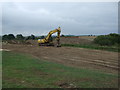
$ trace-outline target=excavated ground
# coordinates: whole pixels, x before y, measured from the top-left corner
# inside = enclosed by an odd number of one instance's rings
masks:
[[[113,52],[98,50],[86,49],[80,48],[64,47],[58,47],[60,48],[52,47],[47,47],[41,46],[41,47],[36,44],[28,45],[10,44],[4,44],[3,43],[2,48],[5,49],[16,52],[26,53],[31,55],[37,58],[50,61],[63,64],[69,66],[81,68],[91,69],[94,70],[98,70],[109,73],[118,73],[118,54],[117,52]]]

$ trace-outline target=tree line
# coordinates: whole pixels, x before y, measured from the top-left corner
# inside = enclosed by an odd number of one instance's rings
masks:
[[[106,46],[116,45],[120,45],[120,34],[113,33],[109,33],[111,34],[105,35],[96,36],[98,37],[94,39],[94,43],[98,44],[102,46],[108,45]]]
[[[33,40],[42,39],[46,37],[42,35],[43,36],[36,36],[32,34],[33,35],[28,36],[24,36],[21,34],[17,34],[16,36],[13,34],[6,34],[2,36],[2,40]],[[62,37],[64,37],[63,33],[61,36]],[[54,36],[53,37],[54,39]]]
[[[13,34],[7,34],[9,35],[6,34],[2,36],[2,40],[34,40],[39,38],[33,35],[29,36],[24,36],[21,34],[17,34],[16,36]]]

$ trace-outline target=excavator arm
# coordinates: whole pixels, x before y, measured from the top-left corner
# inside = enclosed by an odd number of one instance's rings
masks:
[[[52,34],[57,32],[57,36],[56,41],[57,39],[57,44],[59,47],[60,36],[61,28],[60,27],[57,29],[53,30],[49,32],[47,36],[43,39],[39,39],[38,42],[39,45],[43,45],[47,44],[47,45],[51,43],[50,40]]]
[[[54,30],[50,31],[46,38],[45,37],[46,43],[48,41],[52,34],[57,32],[57,38],[60,39],[60,33],[61,31],[60,26],[59,28]]]

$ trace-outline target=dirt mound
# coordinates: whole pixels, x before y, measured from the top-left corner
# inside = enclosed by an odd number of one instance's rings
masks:
[[[91,44],[96,37],[97,36],[76,36],[72,37],[63,37],[59,38],[61,39],[60,43],[61,41],[61,44]]]
[[[88,39],[80,38],[69,38],[61,37],[60,39],[60,43],[63,44],[91,44],[93,42],[89,40]]]

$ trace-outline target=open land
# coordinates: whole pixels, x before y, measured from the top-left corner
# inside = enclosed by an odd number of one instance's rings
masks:
[[[36,40],[32,40],[28,42],[32,43],[30,45],[14,44],[3,44],[3,49],[7,49],[16,52],[26,53],[31,55],[37,58],[50,61],[59,63],[70,66],[81,68],[85,68],[99,70],[111,73],[117,73],[118,69],[118,54],[120,54],[116,52],[112,52],[99,50],[85,49],[81,48],[65,47],[58,47],[60,48],[52,47],[45,47],[43,46],[41,47],[37,45],[37,41]],[[63,38],[61,39],[61,43],[85,43],[89,42],[89,44],[91,40],[86,39],[86,36],[85,38],[81,37],[83,38]]]
[[[66,47],[38,46],[37,41],[38,40],[28,40],[29,44],[14,44],[4,43],[2,44],[3,58],[3,87],[15,87],[19,88],[24,87],[32,87],[30,88],[39,87],[54,87],[71,88],[82,87],[80,88],[90,87],[94,88],[95,87],[110,87],[114,88],[118,87],[118,68],[119,70],[118,63],[118,52],[105,51],[101,50],[88,49],[82,48]],[[61,39],[61,43],[64,44],[70,44],[74,43],[77,44],[81,44],[92,43],[92,40],[96,37],[90,37],[70,38],[66,38],[62,37]],[[37,59],[30,59],[22,55],[16,54],[18,53],[24,54],[30,56]],[[8,53],[5,51],[11,52],[13,53]],[[45,63],[47,62],[52,62],[50,63]]]

